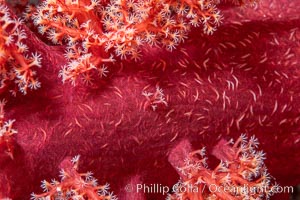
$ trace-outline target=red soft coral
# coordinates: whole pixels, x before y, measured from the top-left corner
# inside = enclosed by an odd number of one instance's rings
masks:
[[[29,199],[31,191],[39,191],[39,182],[57,176],[57,167],[66,156],[78,154],[82,154],[83,171],[91,170],[104,181],[111,183],[112,190],[119,193],[120,198],[127,199],[134,198],[165,199],[161,194],[124,194],[124,185],[140,181],[144,183],[159,183],[170,186],[179,179],[176,172],[167,161],[167,156],[171,149],[183,138],[188,138],[197,148],[204,145],[211,151],[220,138],[230,139],[237,136],[242,132],[257,136],[268,156],[265,162],[271,174],[276,178],[280,185],[296,185],[300,182],[299,163],[299,118],[300,87],[299,82],[299,24],[299,1],[265,0],[255,9],[223,7],[224,23],[213,35],[207,36],[194,28],[185,43],[177,46],[177,50],[170,53],[156,47],[145,47],[143,60],[138,63],[123,61],[109,68],[110,73],[101,79],[96,79],[89,88],[80,84],[75,87],[61,83],[58,73],[68,62],[64,57],[64,46],[52,46],[40,41],[32,34],[28,33],[28,47],[41,53],[43,60],[43,66],[38,74],[42,87],[37,91],[21,97],[13,98],[6,93],[0,95],[8,100],[6,107],[6,116],[17,121],[13,124],[17,130],[14,158],[1,163],[0,189],[12,199]],[[143,93],[155,93],[157,88],[162,89],[164,101],[153,110],[152,104],[157,100],[151,97],[147,99]],[[288,198],[275,195],[274,199]]]
[[[186,152],[191,150],[190,146],[185,140],[181,143],[170,154],[169,159],[171,163],[177,170],[181,178],[177,184],[173,186],[173,190],[174,194],[168,196],[168,200],[179,200],[183,199],[198,200],[208,199],[227,200],[252,199],[268,199],[279,191],[280,186],[276,185],[272,185],[272,180],[263,161],[266,159],[264,151],[258,151],[257,148],[259,143],[257,139],[253,136],[247,141],[246,135],[242,134],[236,142],[221,139],[213,149],[213,155],[217,157],[221,162],[212,170],[208,167],[205,148],[196,151]],[[185,160],[177,160],[180,157]],[[291,191],[292,191],[292,188],[287,188]],[[186,153],[185,157],[182,156]]]

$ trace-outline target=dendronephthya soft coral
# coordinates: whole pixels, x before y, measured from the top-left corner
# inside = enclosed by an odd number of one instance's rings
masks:
[[[298,15],[300,8],[296,1],[266,0],[253,7],[238,7],[255,1],[212,1],[207,0],[193,1],[134,1],[42,1],[36,6],[27,6],[26,23],[16,18],[12,7],[1,2],[1,19],[10,18],[11,23],[1,22],[2,33],[1,38],[2,51],[7,57],[1,57],[1,100],[6,99],[5,118],[16,120],[8,126],[3,123],[4,130],[18,130],[18,134],[8,134],[11,142],[4,142],[4,158],[0,163],[0,197],[19,200],[30,199],[30,192],[35,192],[34,198],[60,197],[60,185],[75,198],[90,198],[81,192],[86,190],[85,186],[99,189],[92,181],[86,180],[86,174],[79,173],[68,157],[81,154],[80,171],[92,171],[101,183],[109,182],[113,192],[121,199],[166,199],[162,194],[144,193],[130,194],[123,190],[127,184],[158,183],[171,187],[181,177],[180,186],[186,181],[194,183],[197,178],[199,187],[206,188],[211,181],[215,181],[223,189],[218,193],[207,190],[204,194],[194,194],[177,193],[174,198],[185,196],[192,198],[226,199],[247,197],[238,190],[223,192],[224,185],[235,186],[245,183],[277,188],[277,185],[267,184],[270,176],[265,170],[266,166],[281,186],[299,184],[299,103],[300,99],[299,72],[299,22]],[[207,160],[208,168],[203,165],[206,157],[201,157],[204,151],[196,151],[186,148],[187,156],[179,156],[176,163],[176,154],[170,154],[182,139],[189,140],[196,148],[206,146],[208,154],[212,153],[217,158],[211,157]],[[238,137],[242,133],[259,137],[261,147],[269,158],[264,161],[264,153],[256,151],[256,138],[249,142],[243,141],[243,136],[233,145],[229,139]],[[39,187],[40,181],[58,177],[58,168],[69,171],[66,180],[50,182],[42,181],[43,192]],[[266,198],[272,194],[267,191],[249,197]],[[271,199],[285,199],[289,194],[275,194]],[[7,47],[8,35],[12,35],[13,42]],[[178,173],[169,165],[167,156]],[[76,180],[74,184],[64,184],[70,180]],[[18,95],[17,90],[21,91],[24,95]],[[113,198],[105,192],[105,197]]]

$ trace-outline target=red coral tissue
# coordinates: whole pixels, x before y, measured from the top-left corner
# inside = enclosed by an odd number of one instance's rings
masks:
[[[122,200],[169,199],[201,200],[218,199],[226,200],[245,199],[290,199],[291,191],[274,192],[269,190],[257,191],[250,194],[242,190],[226,190],[246,185],[252,188],[294,188],[300,181],[300,72],[299,68],[300,48],[300,0],[274,0],[70,0],[8,1],[0,0],[0,199],[20,200],[33,199],[118,199]],[[171,189],[167,193],[154,190],[137,190],[141,185],[150,187],[156,185]],[[171,190],[184,187],[190,184],[196,189],[191,191]],[[211,185],[217,186],[220,190],[208,190]],[[49,181],[55,177],[60,177],[60,181]],[[244,135],[256,135],[247,140]],[[108,192],[108,186],[107,182],[114,194]],[[69,158],[81,154],[79,163],[79,157]],[[237,138],[235,142],[230,138]]]

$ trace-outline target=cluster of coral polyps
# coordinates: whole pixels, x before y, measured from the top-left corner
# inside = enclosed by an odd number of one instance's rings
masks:
[[[267,179],[263,169],[265,165],[281,186],[294,186],[300,183],[300,118],[299,114],[300,92],[300,72],[299,68],[300,48],[300,5],[299,0],[264,0],[255,7],[242,7],[236,6],[251,1],[235,0],[221,1],[205,0],[135,1],[41,1],[35,6],[26,8],[26,24],[16,18],[21,15],[16,7],[7,5],[1,0],[1,40],[1,122],[0,199],[29,200],[31,192],[35,192],[34,198],[60,198],[60,190],[76,197],[86,190],[84,186],[100,188],[100,196],[113,196],[86,179],[86,175],[76,171],[73,167],[68,168],[61,162],[70,156],[81,154],[79,171],[93,171],[93,177],[98,177],[100,185],[107,182],[120,200],[161,200],[167,198],[159,193],[126,193],[125,186],[129,184],[161,184],[171,187],[181,177],[180,185],[189,180],[193,182],[200,177],[199,186],[213,179],[226,181],[235,186],[243,183],[267,185]],[[239,137],[240,133],[257,136],[268,158],[262,162],[262,154],[243,148],[249,155],[240,155],[231,163],[233,153],[242,147],[240,142],[235,146],[224,141]],[[171,149],[184,139],[189,140],[196,149],[203,146],[216,157],[208,157],[207,162],[211,169],[201,165],[202,169],[210,174],[202,174],[201,170],[191,170],[186,165],[195,165],[203,158],[186,146],[182,151],[189,152],[184,156],[179,156]],[[39,186],[41,181],[59,177],[59,168],[69,172],[65,180],[42,182],[44,193]],[[203,197],[225,199],[229,193],[221,197],[206,191]],[[271,199],[287,200],[288,192],[274,195]],[[237,170],[237,176],[228,175],[229,170]],[[3,119],[3,99],[6,99],[5,115]],[[61,83],[61,79],[66,82],[72,81],[75,85]],[[39,86],[37,78],[41,83],[39,90],[29,90]],[[21,90],[25,95],[18,95],[16,89]],[[261,198],[267,198],[270,194],[264,193]],[[223,162],[216,170],[220,158]],[[7,46],[8,38],[14,40]],[[71,184],[67,180],[80,181]],[[90,83],[88,87],[80,82]],[[220,168],[226,170],[226,174],[221,172]],[[223,23],[219,24],[222,15]],[[165,21],[158,17],[166,17]]]
[[[246,137],[243,133],[235,143],[231,140],[228,142],[222,138],[214,148],[213,152],[214,156],[221,160],[218,166],[212,170],[208,168],[205,148],[195,151],[190,152],[185,159],[183,166],[177,166],[177,170],[181,177],[180,181],[174,186],[174,194],[168,196],[168,200],[187,199],[193,200],[200,199],[224,199],[228,200],[245,199],[269,199],[276,191],[277,185],[271,185],[271,178],[264,163],[265,158],[265,152],[257,150],[258,144],[258,140],[253,135],[248,142]],[[178,153],[178,147],[171,153],[171,157]],[[185,150],[190,149],[186,145]],[[181,142],[186,144],[186,141]],[[179,144],[181,147],[183,144]]]
[[[61,181],[56,181],[54,178],[50,183],[45,180],[42,181],[41,187],[44,191],[44,193],[40,194],[31,193],[31,199],[34,200],[76,200],[117,200],[116,196],[108,192],[109,184],[102,185],[98,185],[97,179],[94,178],[92,172],[80,173],[78,171],[78,164],[80,156],[78,155],[72,159],[66,158],[61,164],[61,169],[60,173]]]
[[[0,160],[2,156],[3,158],[3,154],[6,154],[12,158],[13,158],[14,142],[14,136],[17,132],[13,127],[14,120],[10,120],[6,121],[4,120],[4,116],[5,112],[4,111],[4,107],[6,102],[3,100],[1,100],[0,103]]]
[[[147,1],[141,0],[129,0],[105,1],[93,0],[69,1],[45,0],[35,8],[29,6],[25,15],[26,19],[32,19],[40,34],[45,35],[48,39],[55,44],[67,44],[65,55],[66,59],[69,61],[60,72],[63,82],[69,80],[74,84],[79,75],[83,75],[83,81],[88,83],[92,80],[95,73],[102,75],[103,73],[104,64],[115,61],[114,56],[117,56],[124,60],[129,57],[137,62],[141,56],[141,47],[146,45],[155,46],[163,46],[170,51],[174,50],[178,44],[185,40],[192,26],[197,27],[202,25],[204,33],[212,34],[220,24],[222,18],[219,11],[216,7],[217,2],[210,0],[192,1],[182,0],[184,1],[152,0]]]
[[[39,54],[29,49],[25,42],[27,38],[26,32],[21,25],[23,21],[15,17],[11,17],[11,14],[7,6],[0,1],[0,93],[6,89],[10,88],[9,89],[14,96],[18,90],[25,94],[27,93],[28,89],[38,89],[41,85],[36,76],[36,68],[41,66],[41,58]]]

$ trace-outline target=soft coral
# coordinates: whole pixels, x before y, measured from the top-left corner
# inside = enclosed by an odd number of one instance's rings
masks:
[[[208,149],[213,147],[219,138],[236,137],[241,132],[256,134],[268,156],[266,162],[272,175],[283,185],[293,185],[299,183],[300,176],[299,171],[299,70],[297,66],[299,51],[299,19],[290,16],[296,16],[299,6],[279,1],[264,1],[262,9],[251,11],[247,9],[240,11],[232,8],[226,11],[227,21],[214,35],[208,37],[194,30],[187,41],[171,54],[156,48],[147,48],[141,65],[125,62],[111,69],[110,75],[90,87],[61,85],[57,76],[61,67],[68,63],[63,57],[63,48],[46,45],[29,34],[30,47],[37,49],[42,53],[44,66],[39,74],[43,87],[36,93],[14,99],[8,96],[7,115],[16,119],[15,126],[19,132],[16,137],[19,146],[14,159],[1,165],[3,183],[9,181],[12,199],[27,199],[32,191],[37,191],[40,180],[56,176],[56,167],[68,155],[81,154],[84,165],[81,169],[94,171],[96,177],[102,177],[105,181],[110,182],[114,191],[121,191],[124,184],[140,173],[142,181],[150,183],[156,182],[171,185],[177,180],[176,174],[167,161],[167,154],[178,141],[187,137],[196,145],[206,145]],[[154,110],[142,108],[147,99],[142,95],[142,91],[155,91],[157,85],[162,88],[168,105]],[[146,198],[164,199],[160,194],[146,194]],[[286,8],[280,11],[281,20],[277,21],[279,7]],[[240,21],[242,17],[253,21]],[[258,17],[264,18],[266,13],[265,20],[257,21]],[[277,9],[268,9],[271,4]]]

